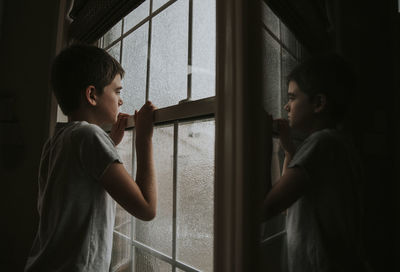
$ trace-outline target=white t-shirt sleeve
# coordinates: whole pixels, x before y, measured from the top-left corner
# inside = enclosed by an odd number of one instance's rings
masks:
[[[79,152],[79,157],[81,161],[81,164],[87,174],[96,180],[100,180],[105,171],[111,164],[115,162],[122,163],[119,155],[111,138],[99,127],[95,125],[88,125],[85,129],[81,131],[80,135]]]
[[[327,139],[318,135],[315,137],[312,136],[306,139],[298,148],[292,160],[287,167],[291,168],[296,167],[301,167],[305,172],[309,178],[313,175],[315,171],[319,171],[320,168],[330,164],[330,150],[332,147]]]

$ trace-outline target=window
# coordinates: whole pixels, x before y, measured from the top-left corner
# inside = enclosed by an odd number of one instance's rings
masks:
[[[285,25],[262,0],[262,17],[263,63],[263,94],[264,98],[263,105],[266,111],[273,115],[273,118],[287,118],[287,113],[283,108],[287,101],[287,85],[286,78],[288,74],[303,57],[305,55],[304,48]],[[285,214],[281,214],[262,224],[262,240],[261,244],[263,256],[271,256],[263,265],[274,271],[285,271],[281,264],[284,264],[284,246],[283,239],[285,235]],[[279,140],[274,138],[273,141],[273,147],[271,173],[273,183],[279,179],[283,163],[284,155],[279,146]]]
[[[190,0],[146,0],[137,8],[115,25],[98,41],[99,45],[120,61],[126,72],[124,79],[122,97],[124,102],[120,111],[132,114],[144,104],[146,100],[151,100],[158,108],[155,118],[156,124],[153,138],[154,154],[158,184],[158,205],[156,218],[150,222],[144,222],[131,216],[121,208],[117,207],[111,267],[112,271],[212,271],[213,263],[214,168],[215,124],[214,118],[215,88],[215,0],[194,1]],[[135,178],[134,128],[132,124],[128,130],[118,150],[129,173]]]

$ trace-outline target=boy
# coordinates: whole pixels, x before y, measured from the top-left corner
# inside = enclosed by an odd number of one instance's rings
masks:
[[[360,163],[353,147],[346,138],[337,128],[344,120],[345,114],[349,107],[355,80],[346,63],[336,55],[312,58],[296,67],[288,77],[288,102],[284,107],[288,114],[288,120],[276,119],[281,146],[285,153],[285,157],[282,175],[276,185],[269,191],[264,201],[264,217],[267,219],[287,209],[287,235],[288,267],[290,272],[365,271],[361,251],[361,184],[362,180]],[[296,149],[290,139],[289,127],[309,135],[301,145]]]
[[[126,123],[127,114],[118,114],[118,109],[123,103],[120,97],[121,81],[124,71],[118,62],[105,51],[94,46],[82,45],[74,45],[62,51],[54,60],[51,73],[51,86],[63,113],[68,116],[69,122],[63,127],[58,129],[52,138],[47,141],[43,148],[39,172],[39,184],[38,209],[40,217],[38,231],[24,271],[108,271],[110,266],[115,205],[110,196],[131,214],[143,220],[150,220],[155,217],[157,194],[152,151],[153,115],[155,108],[149,101],[134,116],[136,128],[137,169],[136,182],[129,175],[122,164],[115,147],[122,139]],[[109,137],[99,126],[104,124],[114,124]]]

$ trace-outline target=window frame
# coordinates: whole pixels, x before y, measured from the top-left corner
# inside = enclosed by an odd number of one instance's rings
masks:
[[[191,100],[191,85],[192,73],[188,70],[187,79],[187,97],[177,104],[155,110],[154,123],[155,127],[173,124],[174,133],[174,171],[176,173],[177,163],[177,157],[178,133],[179,125],[192,121],[205,121],[215,118],[216,102],[216,96],[211,96],[203,99]],[[173,214],[172,246],[172,254],[169,256],[135,239],[132,231],[131,238],[115,230],[113,233],[126,240],[130,243],[131,256],[128,261],[133,261],[135,248],[140,250],[171,265],[174,272],[176,268],[193,272],[199,270],[178,260],[177,261],[176,250],[177,243],[176,236],[176,190],[177,176],[174,172],[173,183],[174,185],[173,192]],[[149,15],[144,18],[134,26],[128,30],[124,31],[124,18],[119,22],[122,22],[120,36],[105,46],[104,45],[104,35],[97,41],[97,45],[105,50],[109,50],[119,43],[120,49],[119,62],[122,62],[123,47],[124,39],[148,22],[148,50],[146,80],[146,102],[149,97],[149,81],[150,71],[151,53],[152,20],[159,14],[178,1],[184,0],[172,0],[168,1],[156,10],[152,11],[153,0],[149,0]],[[188,30],[188,67],[191,67],[192,63],[193,0],[186,0],[189,2],[188,21],[189,25]],[[127,130],[133,130],[135,127],[133,116],[128,119]],[[107,131],[111,131],[111,126],[104,126],[103,129]],[[135,154],[134,140],[132,142],[132,152]],[[130,216],[131,224],[135,224],[133,216]],[[132,161],[132,169],[135,169],[134,158]],[[130,270],[134,269],[131,265]],[[214,170],[215,168],[215,159],[214,161]],[[215,223],[215,217],[212,222]],[[118,266],[117,269],[112,271],[118,271]]]

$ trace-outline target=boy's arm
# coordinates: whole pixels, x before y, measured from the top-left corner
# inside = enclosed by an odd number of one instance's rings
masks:
[[[282,176],[270,190],[264,199],[263,206],[263,215],[264,219],[268,219],[282,212],[288,208],[302,195],[305,184],[305,174],[302,169],[297,167],[293,168],[288,168],[288,166],[294,156],[295,150],[293,143],[291,142],[289,125],[287,120],[283,119],[276,119],[273,121],[279,136],[281,146],[285,153],[285,157],[282,172]]]
[[[277,119],[273,121],[276,123],[279,136],[280,144],[285,153],[285,157],[283,165],[282,174],[283,175],[287,169],[287,167],[292,159],[294,155],[295,151],[295,148],[291,140],[290,131],[288,120],[284,119]]]
[[[287,168],[285,172],[278,181],[272,188],[266,196],[264,200],[263,207],[263,215],[266,220],[282,212],[286,209],[290,207],[293,203],[301,197],[306,187],[306,182],[307,176],[303,169],[299,167],[295,167],[293,168]]]
[[[136,134],[137,168],[136,183],[131,177],[122,164],[118,163],[113,163],[106,171],[102,177],[101,182],[106,190],[121,206],[131,214],[136,217],[143,220],[150,220],[155,217],[157,204],[156,202],[157,192],[153,157],[152,146],[153,118],[155,107],[148,101],[139,112],[135,112]]]
[[[148,189],[139,187],[134,181],[121,163],[112,163],[102,177],[101,181],[105,189],[115,201],[116,201],[127,211],[132,215],[142,220],[148,221],[154,219],[156,212],[156,204],[152,202],[153,198],[146,197],[149,193]],[[147,182],[151,184],[151,181]],[[155,190],[153,194],[156,194]]]

